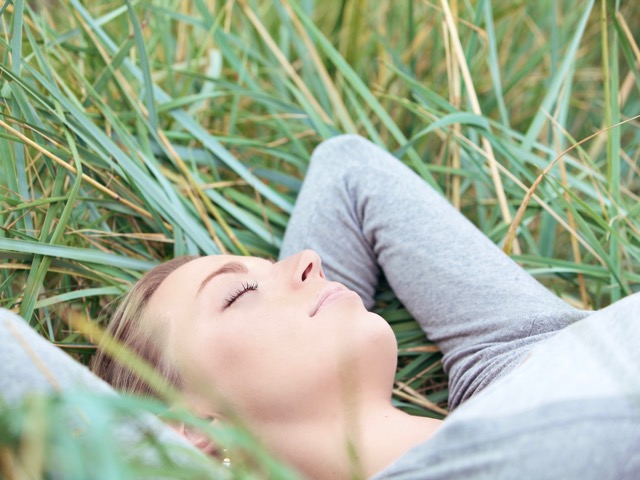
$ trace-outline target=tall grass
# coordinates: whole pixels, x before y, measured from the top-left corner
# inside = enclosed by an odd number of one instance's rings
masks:
[[[528,270],[567,301],[586,308],[598,308],[640,289],[640,133],[637,116],[640,112],[640,3],[632,1],[524,2],[393,1],[229,0],[88,1],[7,2],[0,5],[0,306],[16,310],[47,338],[82,359],[91,354],[93,345],[66,324],[69,315],[79,313],[102,325],[108,318],[112,302],[153,264],[176,255],[226,252],[275,257],[311,152],[317,142],[343,132],[358,132],[389,149],[440,191]],[[388,289],[381,289],[378,308],[395,330],[401,351],[394,400],[408,412],[436,416],[445,414],[447,391],[438,353]]]

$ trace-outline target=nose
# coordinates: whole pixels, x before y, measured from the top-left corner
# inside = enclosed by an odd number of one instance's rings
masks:
[[[322,263],[318,254],[312,250],[304,250],[289,258],[292,262],[294,281],[295,283],[300,284],[310,280],[319,278],[324,279],[325,277],[322,267]]]

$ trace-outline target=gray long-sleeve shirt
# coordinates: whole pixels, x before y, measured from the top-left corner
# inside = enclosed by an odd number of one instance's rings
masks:
[[[640,479],[640,294],[635,294],[570,326],[533,348],[529,356],[509,374],[495,382],[454,411],[433,438],[414,448],[374,478],[379,479],[529,479]]]

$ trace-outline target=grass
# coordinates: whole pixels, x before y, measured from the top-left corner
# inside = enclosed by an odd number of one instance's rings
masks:
[[[91,2],[72,0],[0,2],[0,306],[17,311],[47,338],[85,361],[93,346],[66,322],[77,313],[102,326],[108,319],[112,303],[151,265],[176,255],[230,253],[275,257],[312,149],[319,141],[344,132],[358,132],[388,149],[446,195],[476,225],[558,295],[579,306],[597,309],[640,289],[640,129],[640,53],[637,22],[640,4],[632,1],[526,2],[390,1],[230,0]],[[394,402],[411,413],[441,417],[448,397],[439,354],[388,289],[381,288],[378,309],[396,331],[400,350]]]

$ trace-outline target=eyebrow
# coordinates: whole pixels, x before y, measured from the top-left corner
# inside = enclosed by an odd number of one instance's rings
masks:
[[[200,293],[209,282],[214,278],[220,275],[234,273],[247,273],[248,271],[247,267],[243,264],[238,262],[229,262],[224,265],[218,269],[208,275],[201,283],[196,296],[200,294]]]

